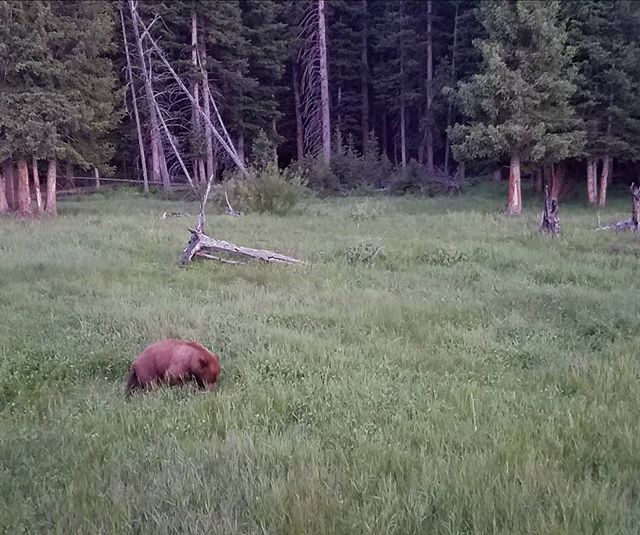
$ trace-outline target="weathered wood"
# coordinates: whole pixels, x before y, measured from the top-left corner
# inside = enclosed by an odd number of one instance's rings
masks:
[[[558,203],[557,198],[550,196],[548,186],[546,186],[545,190],[544,207],[540,227],[540,231],[556,236],[560,233],[560,228],[558,214]]]
[[[630,189],[632,200],[632,211],[631,216],[629,219],[616,223],[599,227],[598,230],[602,230],[631,231],[636,232],[640,230],[639,222],[640,214],[640,185],[636,186],[633,182]]]
[[[197,255],[207,257],[213,252],[220,253],[225,253],[251,260],[258,260],[269,263],[300,264],[305,263],[298,259],[269,250],[257,249],[240,246],[221,240],[213,238],[196,229],[189,229],[191,233],[191,237],[186,247],[180,260],[181,265],[185,265],[192,261],[193,257]]]
[[[34,156],[32,160],[33,177],[33,181],[36,204],[36,210],[39,215],[43,210],[43,205],[40,184],[39,172],[37,160]]]

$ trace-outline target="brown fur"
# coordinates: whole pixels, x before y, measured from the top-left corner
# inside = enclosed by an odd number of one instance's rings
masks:
[[[130,367],[126,390],[127,398],[137,389],[147,389],[157,384],[178,385],[193,380],[202,388],[213,389],[220,373],[220,363],[219,356],[213,354],[197,342],[167,339],[155,343],[147,347],[136,359]]]

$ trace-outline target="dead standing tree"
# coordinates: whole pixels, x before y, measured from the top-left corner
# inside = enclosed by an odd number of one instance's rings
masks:
[[[307,151],[314,155],[322,153],[323,163],[329,166],[331,155],[331,133],[329,100],[327,54],[325,18],[325,0],[309,0],[299,23],[300,32],[298,37],[303,41],[299,54],[299,61],[302,68],[302,74],[300,82],[300,91],[302,98],[301,108],[303,125],[304,139]]]
[[[560,233],[560,228],[558,214],[558,202],[556,197],[549,196],[548,186],[545,187],[544,207],[541,222],[540,231],[556,236]]]
[[[239,262],[226,259],[213,254],[224,253],[243,260],[257,260],[272,263],[301,264],[302,260],[271,251],[240,246],[208,236],[204,233],[205,219],[205,209],[215,175],[211,174],[208,178],[201,199],[199,212],[195,229],[189,229],[192,234],[180,259],[182,266],[190,263],[194,257],[207,258],[235,264]],[[170,64],[158,43],[151,35],[149,29],[138,13],[133,0],[130,4],[134,28],[138,26],[143,30],[139,36],[140,42],[147,40],[152,50],[180,89],[191,102],[196,111],[213,134],[219,145],[230,157],[244,176],[250,176],[239,156],[225,127],[218,108],[212,95],[208,94],[210,104],[215,114],[215,124],[211,119],[196,102],[192,93]],[[152,107],[158,112],[155,102]],[[199,67],[204,68],[201,62]]]
[[[629,219],[616,223],[601,227],[597,230],[605,230],[628,231],[638,232],[640,229],[639,223],[640,213],[640,185],[636,186],[635,183],[631,183],[630,190],[632,201],[632,211],[631,216]]]

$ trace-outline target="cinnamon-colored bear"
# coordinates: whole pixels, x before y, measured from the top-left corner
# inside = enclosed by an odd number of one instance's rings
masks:
[[[213,354],[197,342],[172,339],[167,339],[155,343],[147,347],[136,359],[131,366],[126,389],[127,398],[137,389],[147,389],[156,384],[178,385],[194,379],[200,388],[213,389],[220,373],[220,363],[219,356]]]

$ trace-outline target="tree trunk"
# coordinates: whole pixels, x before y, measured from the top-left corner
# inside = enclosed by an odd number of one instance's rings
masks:
[[[33,175],[33,180],[34,190],[36,202],[36,209],[38,214],[42,213],[43,207],[41,192],[40,183],[37,158],[33,157],[32,163]]]
[[[27,163],[24,159],[20,159],[17,161],[18,181],[18,194],[17,198],[18,204],[17,208],[20,215],[27,216],[32,214],[31,198],[30,196],[28,167]]]
[[[552,166],[551,165],[552,173],[551,197],[555,199],[559,199],[563,191],[564,187],[566,171],[565,165],[561,162]]]
[[[400,109],[400,129],[401,151],[401,162],[402,168],[406,168],[406,144],[405,121],[405,103],[402,99]]]
[[[75,188],[75,184],[73,176],[73,164],[69,162],[66,163],[65,180],[65,187],[71,189]]]
[[[5,189],[4,169],[0,167],[0,214],[8,213],[9,208],[6,196]]]
[[[12,160],[6,160],[3,166],[3,170],[5,186],[5,191],[7,204],[9,210],[16,210],[17,206],[15,191],[16,191],[15,182],[15,168],[14,164]]]
[[[639,222],[640,214],[640,186],[635,186],[635,184],[631,184],[630,190],[632,195],[632,211],[631,222],[633,229],[637,231],[639,228],[640,220]]]
[[[557,199],[549,195],[549,188],[545,186],[544,207],[541,221],[540,230],[546,233],[556,236],[559,234],[560,230],[558,211],[558,204]]]
[[[600,179],[599,192],[599,196],[598,205],[603,208],[606,204],[607,191],[611,166],[611,158],[607,153],[602,160],[602,169]]]
[[[207,57],[206,46],[204,40],[204,36],[200,36],[200,53],[203,69],[203,77],[202,81],[203,91],[203,111],[207,117],[211,117],[210,100],[210,90],[207,66]],[[208,123],[205,123],[205,130],[206,156],[206,170],[207,178],[217,174],[217,164],[214,155],[214,150],[213,133]]]
[[[47,181],[46,207],[45,209],[46,213],[53,216],[57,215],[56,189],[57,167],[57,163],[56,159],[52,158],[48,160]]]
[[[382,150],[383,154],[388,157],[388,148],[387,125],[387,115],[383,111],[382,116],[381,136]]]
[[[152,84],[144,54],[137,17],[135,5],[133,0],[129,0],[132,19],[138,54],[139,66],[143,75],[146,101],[149,115],[150,125],[151,154],[152,166],[152,182],[158,184],[166,177],[162,177],[160,161],[160,149],[161,139],[154,101],[154,97]]]
[[[161,140],[158,146],[159,148],[160,170],[162,179],[163,187],[164,191],[169,191],[171,188],[171,182],[166,160],[163,144]]]
[[[432,0],[427,0],[427,89],[427,118],[426,133],[427,169],[430,175],[433,173],[434,164],[433,157],[433,133],[432,129],[433,101],[433,58],[432,19]]]
[[[191,58],[193,66],[193,77],[191,81],[191,89],[193,97],[192,106],[192,135],[199,137],[203,134],[202,126],[200,104],[200,90],[197,73],[198,71],[198,45],[197,22],[197,13],[193,11],[191,17]],[[194,169],[197,183],[206,184],[206,179],[204,169],[204,163],[200,154],[196,154],[193,150],[194,156]]]
[[[331,137],[329,93],[328,80],[327,50],[325,21],[325,0],[318,0],[318,29],[320,58],[319,56],[320,68],[321,90],[322,126],[322,140],[323,160],[326,166],[330,163],[331,155]]]
[[[508,193],[508,212],[509,216],[516,216],[521,214],[522,207],[521,188],[520,165],[520,158],[518,154],[514,152],[511,156]]]
[[[296,62],[292,60],[292,79],[295,111],[296,127],[296,138],[297,158],[298,162],[302,161],[304,157],[304,136],[302,114],[300,95],[299,82],[298,66]]]
[[[335,148],[339,151],[342,148],[342,129],[341,122],[342,124],[342,119],[340,111],[341,110],[342,92],[342,87],[340,83],[338,86],[336,107],[338,111],[337,115],[336,128],[337,133],[336,136],[340,143],[338,147]]]
[[[244,132],[240,132],[239,134],[237,146],[237,153],[239,158],[244,164],[245,160],[245,141]]]
[[[544,181],[543,168],[539,166],[536,170],[535,181],[535,191],[540,194],[543,190],[544,186]]]
[[[200,175],[201,182],[203,185],[207,183],[207,174],[204,160],[201,158],[199,158],[198,161],[199,177]]]
[[[273,139],[276,140],[279,138],[277,128],[277,123],[275,117],[273,117],[271,127]],[[274,164],[277,168],[278,164],[278,144],[275,140],[273,144],[273,150]],[[271,98],[276,98],[273,94]]]
[[[144,143],[140,121],[137,102],[137,98],[132,71],[127,35],[122,9],[120,6],[120,13],[126,59],[127,71],[127,75],[131,88],[131,95],[134,113],[138,143],[138,146],[143,177],[143,182],[144,192],[148,194],[149,188],[148,175],[147,170]]]
[[[592,157],[588,157],[586,161],[587,169],[587,185],[588,203],[594,205],[597,201],[597,160]]]
[[[362,9],[363,25],[361,51],[361,118],[362,140],[362,148],[363,154],[366,150],[368,145],[369,133],[369,105],[368,82],[369,69],[368,62],[368,36],[367,13],[367,0],[362,0]]]
[[[453,36],[453,42],[451,58],[451,78],[452,82],[455,81],[456,65],[456,54],[458,34],[459,3],[456,3],[455,10]],[[448,129],[452,126],[453,114],[453,100],[451,99],[448,105],[447,116],[447,129],[445,145],[445,159],[444,163],[445,173],[449,175],[450,147],[450,139]]]

